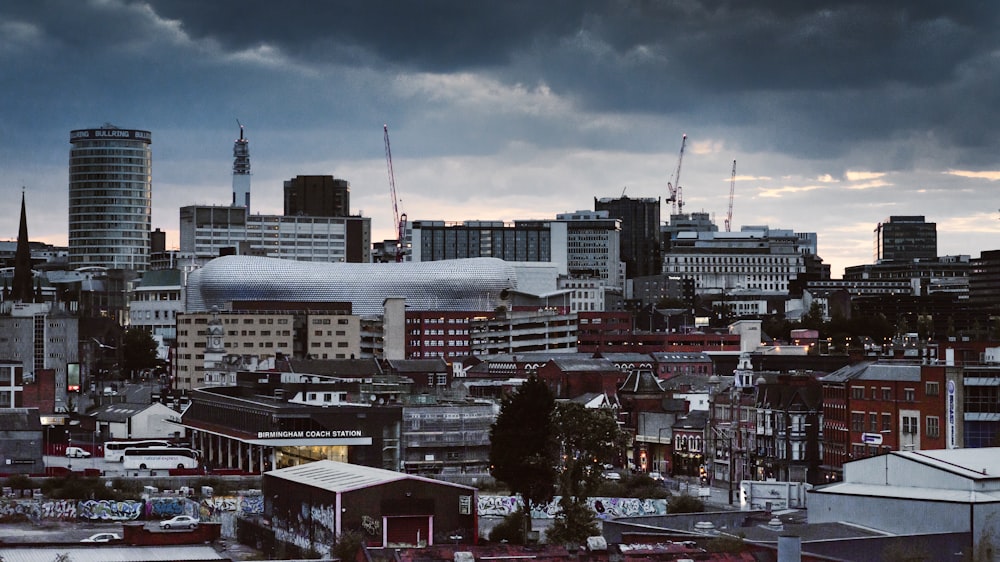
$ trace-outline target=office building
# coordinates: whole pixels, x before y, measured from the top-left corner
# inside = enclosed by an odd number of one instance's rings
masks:
[[[369,217],[335,217],[291,216],[247,214],[243,207],[215,206],[187,206],[180,208],[180,245],[182,254],[191,254],[205,260],[228,254],[254,255],[302,261],[369,263],[371,254],[371,222]]]
[[[978,308],[991,311],[995,315],[1000,313],[1000,250],[982,251],[980,257],[971,260],[968,283],[970,302]]]
[[[669,252],[664,255],[663,274],[685,278],[694,278],[697,295],[714,294],[726,297],[743,293],[754,295],[787,295],[790,282],[806,272],[806,257],[816,253],[816,236],[809,233],[796,233],[790,230],[772,229],[766,226],[743,226],[740,232],[689,231],[677,233]]]
[[[624,285],[625,273],[621,257],[622,220],[610,218],[608,211],[579,211],[559,214],[556,219],[567,223],[567,271],[570,277],[580,280],[587,279],[595,279],[605,287],[621,289]]]
[[[910,261],[920,259],[937,259],[937,246],[936,223],[927,223],[924,216],[891,216],[877,225],[874,232],[874,259],[876,263],[886,261]]]
[[[625,263],[625,277],[629,279],[639,276],[646,276],[661,273],[662,268],[660,222],[660,198],[631,198],[625,196],[618,198],[594,198],[595,211],[607,211],[609,218],[621,220],[620,256]]]
[[[342,179],[338,179],[328,175],[300,175],[284,182],[284,216],[338,217],[345,217],[350,216],[350,183]]]
[[[121,129],[108,124],[100,128],[73,130],[70,137],[69,204],[68,238],[69,246],[69,265],[74,268],[94,266],[115,269],[146,271],[149,261],[151,222],[151,133],[143,130]]]
[[[567,255],[567,222],[543,220],[519,220],[512,224],[501,221],[466,221],[459,223],[440,221],[417,220],[412,222],[411,234],[412,244],[410,259],[415,262],[427,262],[456,259],[488,257],[497,258],[510,262],[551,262],[559,265],[559,273],[566,273]]]

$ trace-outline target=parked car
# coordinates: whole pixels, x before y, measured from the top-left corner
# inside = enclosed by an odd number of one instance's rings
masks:
[[[121,537],[116,533],[98,533],[83,539],[79,542],[88,543],[104,543],[120,541]]]
[[[617,472],[613,471],[605,471],[603,474],[604,479],[611,481],[621,481],[622,479],[621,474]]]
[[[190,516],[184,515],[179,515],[170,519],[164,520],[159,523],[159,525],[162,529],[183,528],[193,529],[198,526],[200,520]]]
[[[79,447],[71,446],[65,449],[65,456],[71,458],[89,458],[91,455],[91,453]]]
[[[662,474],[656,471],[651,471],[646,474],[653,480],[659,482],[663,482],[664,478]]]

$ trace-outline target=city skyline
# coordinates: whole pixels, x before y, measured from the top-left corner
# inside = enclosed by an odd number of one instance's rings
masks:
[[[168,232],[167,247],[176,247],[180,206],[230,203],[232,195],[232,144],[244,124],[252,163],[252,213],[281,214],[283,182],[298,175],[331,175],[351,182],[351,210],[372,218],[372,241],[394,238],[382,126],[389,125],[400,210],[412,220],[484,220],[553,219],[559,213],[592,208],[593,197],[665,197],[677,168],[682,135],[688,135],[681,177],[685,212],[709,212],[721,230],[728,212],[732,162],[737,161],[732,230],[752,224],[819,234],[819,254],[839,278],[844,267],[872,262],[873,230],[890,215],[921,215],[938,226],[938,255],[969,254],[998,248],[1000,205],[991,192],[1000,176],[1000,135],[990,126],[1000,106],[991,102],[999,79],[997,7],[912,3],[861,5],[830,2],[820,7],[726,2],[651,5],[631,2],[510,2],[497,4],[372,2],[361,5],[217,1],[213,3],[109,0],[100,2],[22,2],[0,7],[0,69],[8,76],[7,103],[0,107],[0,164],[10,196],[25,186],[31,239],[67,245],[68,131],[112,125],[152,131],[152,226]],[[0,240],[17,237],[17,212],[0,218]],[[664,202],[660,216],[667,221],[672,205]]]

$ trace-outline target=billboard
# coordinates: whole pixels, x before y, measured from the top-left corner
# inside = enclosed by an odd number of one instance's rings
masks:
[[[67,392],[79,392],[81,383],[80,378],[80,363],[67,363]]]

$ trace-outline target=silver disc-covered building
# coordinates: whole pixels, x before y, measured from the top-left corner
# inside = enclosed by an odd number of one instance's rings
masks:
[[[354,315],[382,315],[384,300],[389,297],[405,297],[407,309],[452,311],[491,310],[504,303],[508,291],[518,289],[515,268],[506,261],[494,258],[476,258],[426,262],[376,263],[320,263],[251,256],[225,256],[213,260],[189,276],[186,293],[186,312],[204,312],[216,307],[223,309],[232,301],[351,302]]]

